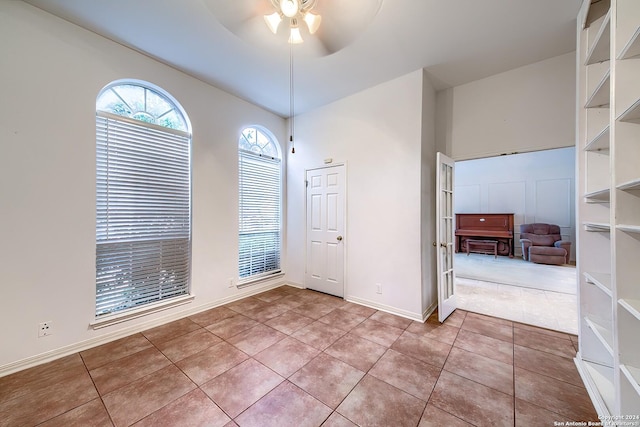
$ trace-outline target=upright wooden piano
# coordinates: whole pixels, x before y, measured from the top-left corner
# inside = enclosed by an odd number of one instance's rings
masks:
[[[456,214],[456,229],[455,233],[456,245],[456,252],[467,252],[467,240],[491,240],[497,242],[497,254],[506,256],[513,257],[514,251],[514,213],[488,213],[484,214],[474,213],[467,213],[463,214]],[[474,244],[474,247],[483,248],[481,243],[478,245]]]

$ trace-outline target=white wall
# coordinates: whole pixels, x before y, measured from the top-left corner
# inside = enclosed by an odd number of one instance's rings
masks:
[[[305,245],[305,170],[323,166],[323,159],[332,158],[335,163],[347,163],[347,220],[345,242],[347,254],[346,267],[346,298],[415,318],[422,318],[421,283],[421,164],[423,89],[423,72],[421,70],[364,91],[308,113],[296,117],[296,153],[288,158],[288,229],[289,269],[286,278],[291,282],[304,284]],[[376,294],[375,283],[382,283],[382,294]]]
[[[514,213],[516,254],[521,255],[519,241],[519,224],[540,222],[560,225],[563,239],[573,241],[571,260],[575,260],[575,148],[569,147],[535,152],[456,162],[455,169],[455,213]]]
[[[575,142],[575,53],[570,53],[522,67],[440,92],[438,96],[438,144],[448,149],[447,153],[456,160],[463,160],[497,155],[573,146]]]
[[[237,276],[237,141],[240,130],[246,125],[257,124],[269,128],[281,141],[285,140],[285,120],[137,53],[40,11],[22,2],[1,1],[0,6],[0,155],[0,267],[3,277],[0,309],[0,371],[27,359],[34,360],[56,351],[72,350],[101,337],[129,333],[149,322],[215,304],[241,294],[240,290],[227,288],[228,278]],[[176,98],[186,110],[193,127],[193,236],[192,289],[196,299],[190,304],[99,330],[93,330],[88,323],[94,319],[95,295],[95,102],[98,92],[111,81],[124,78],[140,79],[158,85]],[[54,335],[38,339],[37,324],[43,321],[53,321]]]
[[[436,263],[437,249],[433,244],[436,240],[436,199],[438,195],[436,189],[436,155],[437,151],[436,144],[436,127],[437,95],[425,70],[423,76],[422,105],[422,134],[421,157],[421,232],[422,240],[421,244],[422,258],[422,308],[425,315],[437,304],[437,267]]]

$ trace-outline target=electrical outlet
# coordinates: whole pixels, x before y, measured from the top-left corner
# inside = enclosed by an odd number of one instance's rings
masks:
[[[378,294],[382,294],[382,285],[380,283],[376,283],[376,293]]]
[[[234,284],[234,280],[232,277],[228,279],[228,286],[229,288],[233,288],[235,286]]]
[[[52,321],[46,321],[39,324],[38,333],[38,337],[43,337],[48,336],[53,334],[52,323]]]

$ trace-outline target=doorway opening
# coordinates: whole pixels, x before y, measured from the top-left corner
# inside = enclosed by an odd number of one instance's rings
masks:
[[[455,214],[482,213],[512,213],[514,218],[514,258],[490,254],[459,252],[455,254],[456,288],[459,308],[546,328],[576,334],[578,326],[577,303],[577,282],[575,262],[575,147],[556,149],[461,161],[455,163]],[[564,265],[541,264],[523,260],[520,238],[520,225],[535,223],[555,224],[559,226],[562,239],[573,243]]]

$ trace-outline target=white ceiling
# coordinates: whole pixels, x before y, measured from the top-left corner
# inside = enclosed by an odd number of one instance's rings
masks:
[[[385,0],[373,22],[348,46],[328,56],[306,55],[313,45],[313,40],[294,47],[295,75],[295,114],[304,112],[424,67],[438,89],[456,86],[575,50],[576,19],[581,0]],[[222,3],[240,0],[23,0],[31,4],[152,57],[284,117],[289,117],[289,46],[264,28],[264,38],[280,44],[269,49],[263,44],[250,44],[227,30],[214,16],[212,3]],[[342,0],[317,0],[328,4],[323,7],[341,7]],[[242,0],[266,3],[270,0]],[[322,26],[331,25],[324,18]]]

